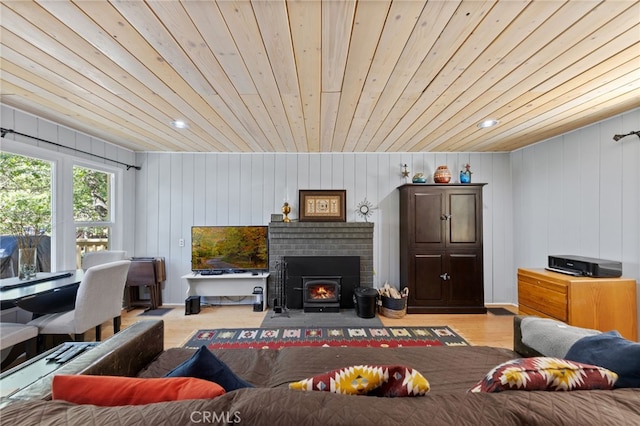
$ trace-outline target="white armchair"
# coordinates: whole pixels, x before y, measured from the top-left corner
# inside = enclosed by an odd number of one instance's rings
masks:
[[[83,255],[82,262],[82,269],[86,271],[89,268],[98,265],[117,261],[124,260],[126,255],[126,251],[108,250],[100,250],[102,251],[88,252]]]
[[[101,324],[113,318],[114,334],[120,330],[124,288],[130,263],[129,259],[119,261],[91,267],[86,272],[77,290],[75,309],[69,312],[50,314],[38,317],[27,324],[38,327],[40,335],[55,335],[68,334],[73,336],[75,341],[84,341],[84,333],[95,326],[96,341],[101,341]]]

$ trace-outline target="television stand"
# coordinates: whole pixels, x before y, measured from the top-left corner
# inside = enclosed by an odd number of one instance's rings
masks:
[[[210,296],[214,297],[229,296],[248,296],[252,295],[255,287],[262,287],[263,299],[263,311],[266,307],[267,295],[267,279],[269,276],[269,272],[263,272],[256,275],[250,272],[240,273],[216,275],[204,275],[197,273],[188,273],[181,278],[186,279],[188,286],[187,293],[187,297],[196,296]]]

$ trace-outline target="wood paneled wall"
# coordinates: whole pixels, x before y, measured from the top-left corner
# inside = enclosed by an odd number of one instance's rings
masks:
[[[610,119],[511,153],[511,173],[513,177],[514,223],[514,267],[545,267],[548,254],[571,254],[622,261],[624,276],[640,281],[640,138],[633,135],[614,142],[613,135],[640,130],[640,108]],[[640,290],[638,303],[640,307]]]
[[[511,191],[509,153],[479,154],[460,153],[446,154],[422,153],[232,153],[189,153],[139,153],[136,159],[143,169],[137,174],[136,203],[135,254],[139,256],[164,256],[167,260],[168,276],[164,298],[167,303],[183,303],[187,285],[179,278],[190,271],[190,228],[194,225],[256,225],[269,223],[271,214],[280,212],[283,201],[288,200],[293,208],[291,218],[298,218],[298,189],[347,189],[347,221],[363,221],[355,212],[357,204],[366,198],[375,207],[369,220],[375,223],[374,240],[374,284],[381,285],[387,281],[397,286],[399,278],[398,197],[396,188],[405,182],[401,175],[402,165],[406,163],[411,174],[422,172],[431,177],[437,165],[448,164],[455,176],[465,162],[471,163],[474,182],[487,182],[484,195],[485,267],[485,297],[488,302],[514,302],[515,277],[512,273]],[[179,247],[179,239],[185,239],[185,247]]]

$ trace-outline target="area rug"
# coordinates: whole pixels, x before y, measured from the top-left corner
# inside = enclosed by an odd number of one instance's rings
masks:
[[[301,346],[389,347],[430,346],[470,346],[467,342],[450,328],[446,326],[424,326],[422,327],[325,327],[257,328],[219,329],[199,330],[182,346],[188,348],[198,348],[204,345],[211,349],[278,349],[286,347]]]
[[[324,327],[383,327],[381,320],[377,315],[372,318],[362,318],[357,316],[355,309],[342,309],[338,312],[305,312],[301,309],[297,310],[289,310],[283,313],[278,314],[271,311],[267,312],[261,325],[260,328],[289,328],[296,327],[301,328]]]
[[[137,315],[138,316],[162,316],[169,312],[171,312],[173,308],[158,308],[156,309],[150,310],[146,310]]]
[[[509,310],[505,308],[499,307],[495,307],[497,308],[487,308],[488,312],[494,315],[507,316],[511,316],[516,315],[516,314]]]

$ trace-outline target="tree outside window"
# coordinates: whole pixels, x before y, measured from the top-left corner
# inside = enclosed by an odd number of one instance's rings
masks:
[[[80,267],[82,257],[86,252],[104,250],[109,249],[109,232],[112,224],[110,199],[112,174],[79,166],[73,166],[73,193],[74,207],[73,212],[76,225],[76,242],[77,266]]]
[[[52,208],[52,178],[54,167],[52,163],[35,158],[18,155],[6,152],[0,152],[0,236],[0,258],[2,262],[2,278],[17,275],[18,266],[9,267],[13,261],[17,262],[18,245],[38,247],[38,271],[51,271],[51,242],[53,213]],[[86,251],[94,251],[109,248],[109,236],[113,223],[111,201],[112,182],[115,176],[111,173],[79,166],[73,166],[73,216],[75,225],[77,262],[79,268],[82,254]]]
[[[51,194],[52,166],[49,162],[37,159],[4,152],[0,152],[0,209],[1,213],[0,228],[0,233],[3,237],[1,242],[2,272],[3,278],[17,275],[18,271],[16,249],[38,249],[32,253],[36,258],[32,259],[39,271],[50,271],[50,243],[52,212],[51,208],[52,202]]]
[[[75,166],[73,169],[73,184],[74,222],[106,222],[110,221],[109,195],[111,175],[108,173],[83,167]]]

